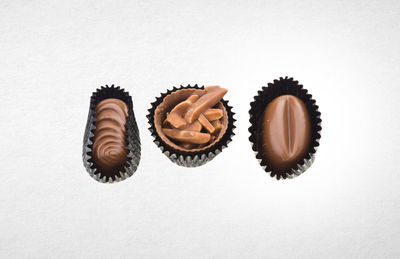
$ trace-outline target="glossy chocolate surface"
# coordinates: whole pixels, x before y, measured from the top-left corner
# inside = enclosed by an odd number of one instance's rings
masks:
[[[161,103],[157,107],[154,114],[154,120],[156,131],[162,140],[168,145],[179,151],[196,152],[209,148],[215,143],[219,141],[226,131],[228,123],[228,119],[226,110],[224,106],[220,101],[222,96],[228,91],[218,86],[205,87],[205,90],[197,89],[184,89],[173,92],[165,97]]]
[[[128,107],[125,102],[114,98],[108,98],[98,103],[95,108],[95,116],[96,120],[95,124],[96,128],[94,134],[93,147],[92,152],[94,163],[99,170],[107,172],[118,171],[123,167],[127,160],[127,155],[125,129],[126,119],[128,115]]]
[[[292,95],[283,95],[276,98],[268,104],[264,112],[263,117],[261,122],[260,143],[263,156],[268,161],[268,165],[274,170],[281,172],[288,172],[298,164],[305,156],[310,145],[311,129],[309,114],[303,102],[298,98]]]

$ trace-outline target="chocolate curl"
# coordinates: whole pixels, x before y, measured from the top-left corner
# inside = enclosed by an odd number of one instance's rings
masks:
[[[193,103],[199,99],[199,95],[193,95],[189,97],[189,98],[175,106],[167,116],[167,122],[168,122],[174,127],[178,129],[182,129],[186,127],[187,123],[183,117],[183,114],[185,114],[187,110]]]
[[[222,110],[221,109],[217,109],[212,108],[208,109],[203,113],[206,118],[210,121],[214,121],[219,119],[222,118],[223,114]]]
[[[200,114],[199,118],[198,119],[198,120],[208,132],[212,134],[213,132],[214,134],[215,129],[212,125],[203,114]]]
[[[215,105],[220,101],[227,92],[227,89],[222,88],[218,86],[209,86],[205,88],[206,92],[203,96],[189,107],[185,115],[185,119],[188,123],[192,123],[207,109],[214,106]]]

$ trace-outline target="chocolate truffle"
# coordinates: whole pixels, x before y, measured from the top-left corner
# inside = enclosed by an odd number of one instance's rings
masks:
[[[274,99],[266,108],[263,115],[260,140],[262,148],[262,153],[265,158],[273,169],[284,173],[297,165],[305,155],[309,147],[311,134],[310,127],[310,119],[306,108],[303,102],[298,98],[292,95],[283,95]]]
[[[93,160],[98,169],[104,172],[118,171],[123,167],[127,159],[127,155],[125,129],[128,113],[128,106],[121,100],[113,98],[109,98],[99,102],[95,108],[95,116],[96,120],[95,124],[96,128],[94,133],[93,148]]]

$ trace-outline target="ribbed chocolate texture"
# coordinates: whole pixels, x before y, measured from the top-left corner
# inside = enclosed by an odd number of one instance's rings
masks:
[[[96,105],[95,110],[96,114],[95,116],[96,120],[95,124],[96,128],[94,133],[93,148],[93,160],[98,169],[104,172],[114,172],[122,169],[127,160],[127,155],[125,129],[128,113],[128,107],[125,102],[114,98],[109,98],[103,100]]]

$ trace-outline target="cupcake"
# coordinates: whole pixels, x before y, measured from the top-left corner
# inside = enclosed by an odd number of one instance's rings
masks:
[[[233,129],[235,128],[232,107],[228,105],[228,101],[222,99],[227,90],[218,86],[197,87],[197,85],[191,86],[189,85],[185,87],[175,88],[164,93],[152,103],[152,107],[149,110],[148,118],[150,126],[149,130],[154,138],[154,142],[169,159],[180,166],[191,167],[195,167],[200,166],[210,161],[226,147],[234,134]]]
[[[141,151],[140,137],[133,110],[132,99],[129,93],[119,87],[109,86],[106,85],[92,94],[90,101],[89,113],[83,143],[83,162],[86,169],[90,176],[99,182],[108,183],[118,182],[129,178],[136,171],[140,161]]]
[[[252,148],[256,155],[256,157],[265,171],[277,179],[281,179],[292,178],[301,174],[307,170],[314,161],[317,148],[319,144],[321,128],[321,115],[315,101],[305,88],[292,78],[285,77],[275,81],[262,89],[250,104],[251,108],[249,112],[251,125],[249,129],[250,135],[249,139],[252,144]]]

